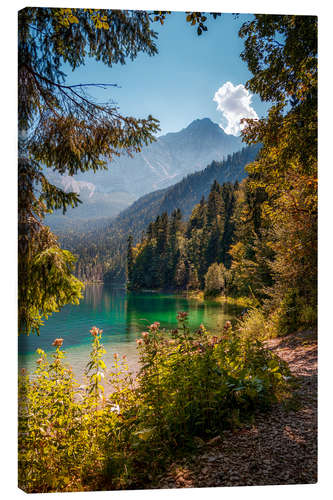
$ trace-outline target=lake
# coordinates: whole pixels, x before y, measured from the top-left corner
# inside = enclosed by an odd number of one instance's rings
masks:
[[[26,367],[29,371],[35,368],[37,358],[36,349],[40,347],[47,352],[54,350],[52,343],[54,339],[59,337],[64,339],[63,348],[67,354],[67,359],[77,377],[81,379],[91,346],[91,335],[89,331],[93,325],[103,330],[102,340],[107,352],[105,360],[108,367],[115,351],[120,355],[127,354],[130,368],[135,368],[137,360],[136,345],[136,339],[140,336],[141,332],[147,330],[147,326],[158,320],[163,328],[169,329],[177,326],[176,315],[178,311],[187,311],[189,315],[189,326],[195,328],[203,323],[208,330],[214,332],[221,331],[226,320],[232,320],[241,312],[242,308],[211,301],[202,301],[178,295],[149,292],[127,293],[124,286],[106,284],[86,285],[83,298],[78,306],[67,305],[60,312],[52,314],[40,331],[40,336],[19,336],[19,368]]]

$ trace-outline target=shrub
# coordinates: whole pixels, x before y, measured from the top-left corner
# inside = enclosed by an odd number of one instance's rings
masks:
[[[205,288],[204,290],[205,296],[213,296],[217,295],[222,292],[225,286],[225,276],[226,270],[223,264],[219,264],[215,262],[209,267],[207,272],[205,276]]]
[[[62,339],[55,339],[51,363],[44,351],[38,350],[37,368],[31,377],[25,373],[19,377],[19,487],[28,492],[70,491],[131,488],[141,486],[148,476],[159,471],[177,448],[183,450],[194,445],[195,437],[207,438],[225,429],[236,426],[252,418],[255,409],[268,407],[279,396],[279,392],[285,387],[289,372],[281,360],[265,349],[260,342],[244,338],[233,331],[228,321],[220,335],[210,335],[202,324],[197,331],[191,332],[187,325],[187,313],[182,312],[178,314],[178,328],[166,333],[156,321],[137,339],[140,371],[135,379],[129,371],[126,359],[114,355],[114,362],[109,372],[103,361],[105,350],[101,342],[102,331],[95,327],[91,328],[92,348],[86,370],[86,384],[79,386],[70,368],[64,363],[65,353],[62,349]],[[104,394],[106,381],[112,389],[108,395]]]
[[[258,340],[262,341],[271,338],[278,336],[278,332],[273,318],[271,317],[267,318],[262,308],[251,307],[244,313],[238,323],[238,332],[242,337],[253,341]]]
[[[103,345],[100,343],[102,331],[94,327],[91,331],[93,338],[92,349],[86,371],[87,384],[79,386],[70,368],[64,364],[65,352],[61,350],[62,339],[56,339],[53,344],[57,351],[52,355],[53,361],[50,363],[45,352],[38,348],[37,368],[31,377],[24,372],[19,378],[19,487],[28,492],[69,491],[84,490],[90,482],[90,487],[102,477],[107,458],[103,450],[106,442],[113,444],[116,453],[121,443],[119,437],[123,425],[112,398],[105,398],[102,381],[108,373],[102,357],[105,352]],[[113,382],[118,376],[118,367],[115,365],[108,376]],[[119,393],[123,390],[119,383],[117,388]],[[125,378],[124,385],[129,381]]]
[[[285,385],[285,378],[289,372],[284,363],[264,348],[259,341],[253,342],[249,339],[245,339],[231,331],[231,325],[228,321],[222,336],[210,336],[203,326],[193,334],[188,330],[185,313],[181,314],[178,329],[174,331],[171,339],[165,338],[165,334],[160,331],[158,323],[151,325],[149,332],[145,332],[144,340],[140,344],[140,361],[142,368],[139,379],[139,388],[141,401],[138,417],[138,435],[154,443],[154,447],[181,445],[192,442],[194,436],[206,437],[215,434],[224,428],[231,427],[245,421],[252,415],[255,408],[266,407],[274,401],[280,388]]]

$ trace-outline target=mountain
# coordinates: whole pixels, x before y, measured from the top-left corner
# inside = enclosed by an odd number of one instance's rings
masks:
[[[108,171],[91,172],[77,175],[77,179],[94,183],[99,191],[106,192],[118,191],[130,193],[138,197],[161,188],[167,187],[176,183],[188,174],[202,169],[213,160],[223,160],[229,154],[240,150],[243,146],[241,139],[231,135],[227,135],[217,124],[206,118],[193,121],[189,126],[176,133],[169,133],[160,137],[153,143],[148,146],[143,147],[141,152],[136,154],[131,159],[127,156],[122,156],[113,160]]]
[[[189,216],[194,206],[199,203],[201,198],[208,195],[214,180],[221,184],[229,182],[241,181],[246,175],[244,168],[249,163],[255,160],[260,148],[257,144],[244,148],[238,152],[228,156],[225,160],[220,162],[214,161],[203,170],[189,175],[176,184],[167,188],[155,191],[141,197],[109,223],[84,233],[76,230],[69,233],[64,231],[60,236],[62,246],[79,256],[78,264],[79,278],[89,280],[93,279],[124,280],[124,273],[127,241],[128,235],[132,234],[135,243],[140,239],[142,231],[146,229],[149,223],[154,220],[156,216],[165,212],[171,213],[174,209],[180,208],[184,219]],[[99,275],[95,275],[97,267]]]
[[[213,160],[222,161],[230,154],[240,150],[243,145],[241,138],[226,134],[216,123],[207,118],[195,120],[185,128],[178,132],[161,136],[152,144],[142,148],[141,152],[136,154],[132,157],[122,156],[114,159],[109,166],[109,170],[105,171],[79,173],[73,177],[61,176],[54,173],[47,174],[51,181],[68,191],[73,190],[82,194],[84,204],[75,209],[69,209],[65,220],[57,214],[48,217],[47,222],[52,226],[55,222],[60,223],[70,219],[79,219],[114,216],[142,195],[173,185],[180,181],[184,176],[204,168]]]
[[[53,183],[60,187],[66,192],[74,192],[80,195],[81,203],[74,209],[69,208],[64,216],[61,210],[55,211],[53,214],[46,217],[46,222],[54,232],[60,232],[73,229],[73,225],[78,228],[79,227],[83,230],[90,226],[103,223],[104,218],[109,219],[118,215],[120,211],[126,208],[135,201],[136,196],[127,192],[121,192],[114,191],[110,193],[101,192],[97,186],[92,182],[77,180],[77,176],[73,177],[65,175],[59,176],[53,173],[49,173],[47,178]]]
[[[215,179],[220,184],[228,182],[240,181],[246,177],[246,173],[244,169],[247,164],[255,160],[260,148],[257,144],[244,148],[240,151],[228,156],[224,161],[220,162],[214,161],[203,170],[189,175],[176,184],[168,188],[150,193],[140,198],[124,211],[111,223],[111,227],[117,230],[121,228],[124,232],[132,233],[135,239],[141,235],[141,231],[158,215],[166,212],[170,215],[174,209],[180,208],[183,218],[187,218],[191,213],[194,206],[199,203],[202,196],[207,197]]]

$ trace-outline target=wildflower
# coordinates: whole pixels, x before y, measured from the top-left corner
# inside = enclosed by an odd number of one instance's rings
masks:
[[[103,330],[98,328],[95,325],[90,331],[91,335],[95,337],[98,335],[102,334]]]
[[[114,359],[118,359],[118,353],[114,353],[114,356],[113,354]]]
[[[110,405],[110,408],[111,412],[114,412],[118,414],[120,413],[120,408],[118,404],[112,404],[114,405]]]
[[[188,312],[182,311],[181,311],[177,313],[177,320],[183,321],[187,320],[188,316]]]
[[[36,361],[36,363],[41,364],[43,360],[44,359],[40,358]]]
[[[127,358],[126,354],[125,356],[124,354],[122,357],[123,360],[126,360]]]
[[[136,339],[136,341],[137,345],[141,345],[143,343],[142,339]]]
[[[147,332],[142,332],[142,334],[141,334],[143,338],[144,338],[148,337],[149,333]]]
[[[62,346],[63,342],[63,339],[61,338],[57,338],[53,341],[52,345],[58,347]]]
[[[230,321],[229,320],[227,321],[226,322],[224,326],[224,330],[226,330],[230,329],[232,325]]]
[[[153,330],[157,330],[159,328],[160,324],[159,322],[155,322],[149,326],[149,329],[155,331]]]

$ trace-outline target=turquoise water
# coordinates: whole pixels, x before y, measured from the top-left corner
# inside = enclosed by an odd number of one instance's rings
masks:
[[[75,374],[80,378],[87,362],[91,344],[91,335],[89,331],[93,325],[103,329],[103,343],[107,351],[106,362],[110,362],[115,351],[120,355],[127,355],[130,367],[135,368],[137,358],[135,341],[148,326],[155,321],[159,321],[162,328],[173,328],[177,326],[176,315],[178,311],[187,311],[189,315],[189,323],[191,327],[198,327],[202,322],[208,330],[215,332],[221,330],[226,320],[234,318],[242,309],[215,302],[192,299],[177,295],[156,293],[152,292],[127,293],[124,287],[105,284],[99,285],[87,285],[84,292],[84,297],[78,306],[67,305],[61,311],[52,315],[41,329],[40,336],[19,337],[19,368],[25,367],[30,370],[36,366],[35,362],[38,357],[35,350],[39,347],[46,351],[53,351],[52,343],[54,339],[59,337],[64,339],[63,348],[67,354],[67,359],[73,368]]]

